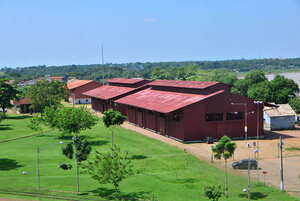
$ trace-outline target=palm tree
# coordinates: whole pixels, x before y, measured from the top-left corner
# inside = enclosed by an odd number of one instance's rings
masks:
[[[236,148],[236,144],[235,142],[231,142],[230,138],[227,136],[223,136],[219,142],[215,147],[212,147],[212,151],[214,152],[214,157],[218,159],[224,158],[225,162],[225,193],[226,197],[228,197],[228,193],[227,178],[227,159],[231,157],[232,157],[233,154]]]

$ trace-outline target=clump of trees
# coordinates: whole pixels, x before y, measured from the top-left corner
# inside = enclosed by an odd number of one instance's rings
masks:
[[[63,106],[56,108],[56,105],[51,107],[46,107],[43,114],[39,117],[35,117],[31,119],[31,127],[34,129],[39,129],[42,123],[47,126],[51,128],[55,128],[59,130],[61,134],[61,139],[72,135],[78,135],[83,130],[90,129],[98,123],[98,118],[91,113],[86,107],[78,107],[80,108],[72,107],[63,107]]]
[[[0,107],[1,109],[4,114],[7,108],[11,108],[14,106],[11,104],[11,100],[17,100],[18,98],[18,96],[17,96],[19,92],[18,92],[17,88],[13,85],[7,83],[8,80],[6,79],[0,79]]]
[[[36,83],[36,84],[31,86],[27,89],[26,96],[30,99],[32,104],[31,106],[35,111],[44,112],[45,108],[49,107],[56,107],[56,108],[60,105],[62,100],[68,100],[69,96],[69,93],[67,87],[65,83],[61,83],[58,81],[52,81],[50,82],[46,80],[42,80],[37,82]]]

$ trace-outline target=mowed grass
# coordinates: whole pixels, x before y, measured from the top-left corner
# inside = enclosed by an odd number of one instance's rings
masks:
[[[122,198],[146,200],[152,200],[153,194],[156,200],[178,201],[189,200],[209,200],[203,197],[203,186],[224,184],[224,172],[205,162],[201,161],[190,155],[176,148],[162,142],[144,136],[138,133],[119,127],[115,131],[115,144],[120,147],[122,151],[128,151],[134,166],[134,175],[121,182],[120,189]],[[37,170],[37,155],[36,151],[37,147],[44,147],[59,142],[59,135],[56,131],[52,131],[45,134],[3,143],[0,143],[0,189],[7,189],[23,191],[37,192],[37,177],[35,173],[23,175],[23,171],[31,172]],[[71,162],[74,168],[76,167],[74,161],[67,160],[61,153],[61,145],[56,145],[40,151],[40,164],[41,184],[42,192],[51,192],[55,194],[66,194],[76,196],[83,198],[94,195],[100,199],[109,200],[114,191],[113,185],[107,184],[100,184],[85,173],[80,175],[80,186],[81,196],[71,192],[76,192],[76,169],[65,171],[59,168],[59,164],[65,162]],[[100,121],[93,129],[82,132],[81,135],[86,137],[93,144],[93,151],[89,158],[91,161],[95,156],[95,150],[102,152],[109,152],[111,136],[110,130],[106,129]],[[268,187],[252,182],[251,190],[252,194],[252,199],[259,200],[300,200],[274,188]],[[223,198],[220,200],[247,200],[247,194],[242,191],[247,185],[248,180],[242,177],[229,174],[228,180],[229,186],[229,199]],[[5,120],[7,125],[8,123],[11,130],[0,130],[0,135],[5,136],[7,131],[10,137],[30,134],[32,131],[27,129],[28,119],[24,118],[18,119],[13,118]],[[20,130],[19,126],[24,127],[24,130]],[[8,197],[4,193],[1,197]],[[29,198],[32,200],[38,198]]]

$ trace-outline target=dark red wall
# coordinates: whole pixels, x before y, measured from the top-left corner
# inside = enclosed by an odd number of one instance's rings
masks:
[[[184,108],[184,141],[189,141],[200,140],[204,137],[212,137],[218,139],[225,135],[231,138],[244,138],[245,136],[244,128],[245,124],[245,119],[237,120],[226,120],[226,112],[242,112],[245,116],[245,106],[231,105],[231,103],[247,103],[247,112],[255,111],[255,113],[247,115],[248,124],[248,129],[247,136],[256,136],[257,134],[256,130],[257,130],[256,118],[257,114],[255,106],[252,99],[229,93],[225,92],[218,95],[212,97],[206,100],[191,105]],[[223,113],[223,121],[206,121],[205,116],[207,114],[212,114],[215,113]],[[263,136],[263,112],[261,107],[259,115],[260,115],[260,136]]]

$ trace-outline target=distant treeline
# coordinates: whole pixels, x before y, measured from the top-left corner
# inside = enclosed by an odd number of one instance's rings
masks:
[[[248,60],[244,59],[238,60],[212,61],[194,61],[172,62],[152,62],[142,63],[138,62],[134,63],[114,64],[104,64],[104,76],[106,80],[114,77],[133,78],[144,78],[153,79],[153,72],[155,68],[159,73],[160,71],[167,73],[166,77],[172,79],[187,79],[180,74],[183,68],[189,67],[197,71],[212,71],[216,69],[225,69],[229,72],[236,73],[242,73],[254,70],[262,70],[265,72],[277,72],[292,71],[296,69],[300,69],[300,58],[282,59],[258,59]],[[70,77],[75,77],[81,79],[87,79],[89,78],[97,81],[102,79],[102,65],[98,64],[91,64],[89,65],[76,65],[54,66],[50,66],[46,67],[45,65],[16,68],[5,67],[0,69],[0,75],[12,78],[18,80],[26,80],[35,79],[39,77],[43,77],[46,73],[52,76],[62,76],[66,74]],[[178,75],[174,74],[176,71]],[[174,76],[172,77],[173,72]]]

